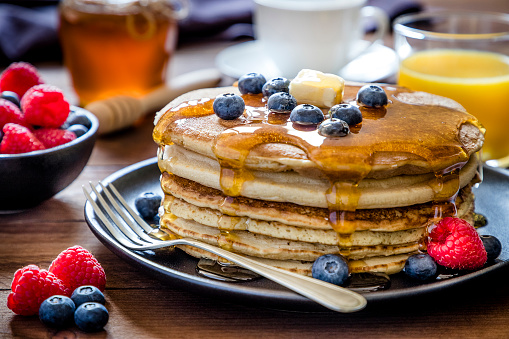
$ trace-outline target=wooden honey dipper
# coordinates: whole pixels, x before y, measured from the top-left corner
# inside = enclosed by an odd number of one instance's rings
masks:
[[[99,125],[98,134],[105,134],[125,128],[132,125],[135,121],[149,113],[153,113],[162,108],[172,100],[180,95],[195,89],[211,87],[215,87],[221,81],[221,73],[215,69],[203,69],[184,74],[173,78],[170,86],[163,85],[145,96],[140,98],[136,98],[128,96],[117,96],[103,100],[92,102],[84,107],[94,114],[99,119]]]

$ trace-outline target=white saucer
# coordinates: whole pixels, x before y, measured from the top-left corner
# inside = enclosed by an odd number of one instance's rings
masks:
[[[218,54],[216,58],[216,65],[223,74],[234,78],[238,78],[246,73],[255,72],[261,73],[267,78],[282,76],[290,78],[294,75],[286,75],[281,72],[267,55],[263,51],[259,42],[255,40],[234,45],[225,49]],[[395,51],[383,45],[374,44],[361,55],[336,73],[346,80],[361,82],[383,82],[395,75],[398,68],[398,61]],[[368,44],[368,41],[360,41],[359,44]]]

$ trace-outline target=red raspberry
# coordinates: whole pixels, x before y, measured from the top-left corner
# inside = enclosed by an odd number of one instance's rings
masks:
[[[92,285],[98,288],[99,290],[104,291],[106,282],[106,278],[104,270],[100,264],[90,252],[80,246],[74,246],[62,251],[54,261],[50,264],[49,271],[53,273],[63,281],[68,286],[73,290],[82,285]]]
[[[25,115],[25,121],[30,124],[37,126],[58,128],[65,122],[69,114],[70,105],[65,98],[61,90],[54,86],[45,84],[41,84],[30,88],[22,98],[21,101],[21,108]]]
[[[33,151],[45,149],[44,145],[37,139],[29,129],[23,126],[17,124],[11,123],[6,123],[2,130],[4,134],[2,139],[0,143],[0,154],[14,154],[25,153]]]
[[[33,315],[38,313],[41,303],[50,296],[57,295],[63,295],[70,296],[72,291],[58,278],[54,274],[42,269],[35,265],[28,265],[16,271],[11,286],[12,292],[8,295],[7,302],[7,306],[15,313],[21,315]]]
[[[0,128],[3,128],[4,125],[8,123],[14,123],[24,125],[24,118],[23,114],[19,108],[13,103],[8,100],[2,99],[0,97]]]
[[[439,264],[448,268],[473,270],[482,267],[487,260],[487,253],[480,237],[475,228],[463,219],[446,217],[436,224],[429,234],[429,242],[427,246],[428,254]]]
[[[19,62],[10,64],[0,75],[0,91],[11,91],[17,93],[20,99],[30,87],[37,85],[44,83],[43,82],[37,70],[34,66],[29,63],[23,62]]]
[[[61,129],[51,128],[42,128],[34,131],[33,133],[38,140],[40,140],[43,145],[47,148],[51,148],[56,146],[61,145],[76,139],[76,134],[70,131]]]

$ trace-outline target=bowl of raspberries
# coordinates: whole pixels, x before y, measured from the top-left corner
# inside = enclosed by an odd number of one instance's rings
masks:
[[[88,161],[95,143],[98,126],[98,122],[93,114],[81,108],[70,105],[59,88],[45,83],[34,66],[25,62],[16,62],[8,66],[0,75],[0,213],[13,213],[31,208],[52,197],[73,182],[81,172]]]

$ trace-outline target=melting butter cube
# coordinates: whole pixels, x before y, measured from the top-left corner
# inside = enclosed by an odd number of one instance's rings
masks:
[[[290,94],[294,96],[299,104],[311,104],[320,107],[331,107],[337,104],[341,103],[344,91],[345,82],[344,79],[336,75],[308,69],[302,69],[291,82],[289,87],[290,91]]]

